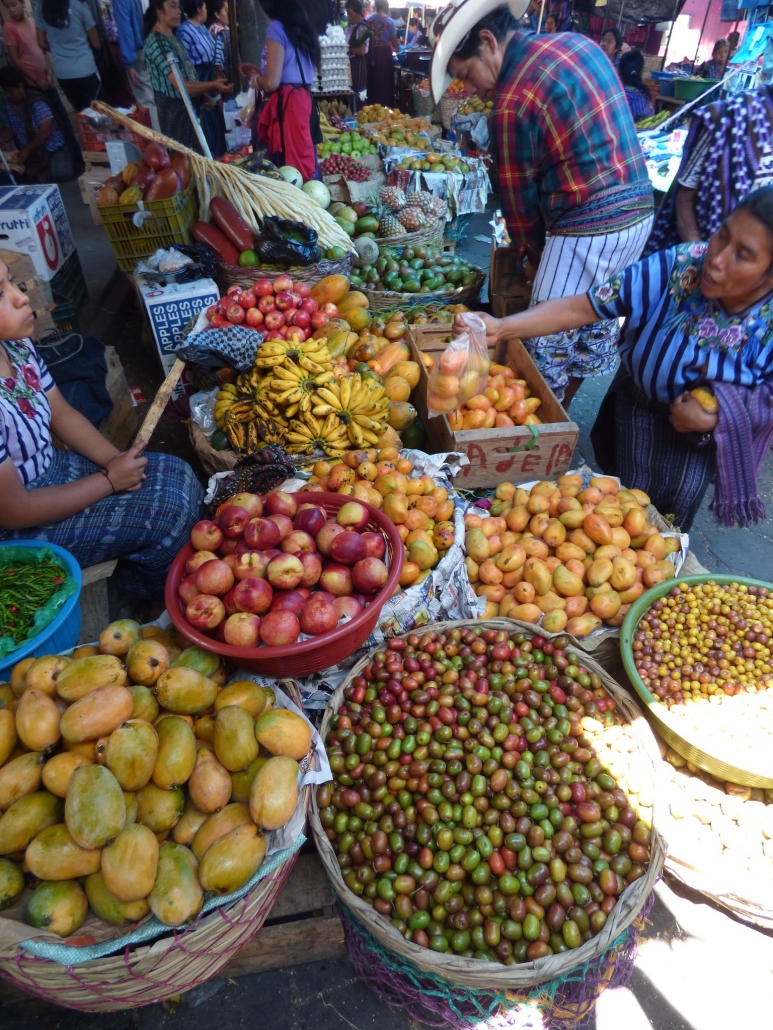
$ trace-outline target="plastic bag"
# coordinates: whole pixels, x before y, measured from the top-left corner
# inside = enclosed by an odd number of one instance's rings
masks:
[[[209,441],[217,430],[214,416],[214,410],[215,398],[218,391],[216,388],[208,391],[195,393],[189,398],[191,418]]]
[[[453,338],[440,357],[429,378],[427,401],[429,418],[449,413],[485,390],[490,364],[490,359],[486,344],[486,325],[478,315],[469,312],[460,315],[468,330]]]
[[[316,231],[302,223],[268,216],[263,219],[262,230],[256,238],[256,250],[263,263],[307,266],[321,261],[321,253],[317,243],[318,235]]]
[[[7,566],[17,563],[27,565],[40,564],[49,558],[62,573],[64,578],[58,590],[36,611],[33,623],[25,638],[18,640],[8,636],[0,637],[0,660],[4,659],[14,651],[40,634],[59,614],[65,603],[78,589],[77,583],[60,557],[47,546],[35,547],[18,547],[10,545],[0,547],[0,594],[5,580],[4,570]]]

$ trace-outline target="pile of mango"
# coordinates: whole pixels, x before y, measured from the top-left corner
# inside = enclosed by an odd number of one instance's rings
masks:
[[[225,895],[239,889],[256,873],[266,854],[265,831],[278,829],[291,818],[298,802],[299,762],[311,748],[311,724],[295,713],[275,707],[273,692],[246,680],[223,687],[227,674],[218,656],[194,647],[181,650],[181,639],[125,619],[107,626],[96,646],[77,647],[71,657],[60,655],[24,659],[13,668],[10,683],[0,683],[0,909],[16,901],[27,883],[34,888],[26,910],[29,924],[66,937],[77,931],[91,909],[97,917],[115,926],[136,924],[150,912],[168,926],[182,926],[197,916],[206,894]]]
[[[546,631],[584,637],[603,626],[619,627],[632,603],[647,589],[675,576],[675,566],[667,556],[680,550],[679,537],[663,536],[647,518],[648,495],[641,490],[621,488],[611,477],[591,477],[586,487],[580,474],[568,474],[553,481],[539,481],[529,491],[506,482],[498,485],[488,518],[472,513],[465,516],[465,546],[468,577],[477,594],[487,599],[485,618],[502,616],[540,625]]]
[[[403,541],[405,552],[399,586],[403,589],[423,581],[455,541],[453,517],[454,505],[445,487],[437,485],[429,475],[413,475],[414,464],[406,458],[400,458],[397,448],[386,447],[379,450],[351,451],[344,455],[340,463],[317,462],[305,490],[340,493],[371,504],[383,511],[396,527]]]

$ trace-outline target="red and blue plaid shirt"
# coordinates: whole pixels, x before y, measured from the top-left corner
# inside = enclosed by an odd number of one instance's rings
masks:
[[[564,229],[565,234],[584,235],[621,230],[652,213],[652,193],[646,167],[622,85],[612,64],[597,45],[578,33],[539,34],[518,30],[509,44],[498,83],[491,121],[497,156],[503,210],[514,246],[518,248],[525,243],[541,251],[546,231],[561,231],[557,223],[570,212],[572,227]],[[591,202],[585,225],[579,209]]]

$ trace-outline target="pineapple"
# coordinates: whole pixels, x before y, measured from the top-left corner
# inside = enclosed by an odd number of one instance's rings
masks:
[[[404,230],[398,218],[393,214],[388,213],[381,216],[379,223],[379,235],[383,237],[398,236],[402,235]]]
[[[425,207],[424,209],[425,213],[429,219],[445,219],[447,210],[447,205],[445,199],[433,197],[428,211]]]
[[[397,219],[407,232],[415,232],[422,228],[426,225],[426,218],[423,211],[419,207],[409,206],[398,213]]]
[[[422,210],[424,214],[434,217],[432,213],[435,200],[434,196],[429,192],[425,190],[421,190],[413,193],[408,201],[409,206],[414,207],[418,207]]]
[[[406,198],[403,190],[398,187],[393,186],[383,188],[379,194],[380,201],[393,212],[399,211],[406,206]]]

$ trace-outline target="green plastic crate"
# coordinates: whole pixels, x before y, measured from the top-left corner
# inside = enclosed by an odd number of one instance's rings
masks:
[[[98,208],[107,236],[117,260],[120,269],[125,272],[133,272],[137,261],[154,253],[157,249],[192,242],[191,230],[196,217],[196,203],[192,183],[188,188],[167,200],[148,202],[143,205],[143,210],[152,212],[152,217],[146,219],[140,229],[133,224],[132,215],[140,209],[138,205],[129,205]]]

